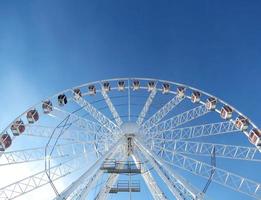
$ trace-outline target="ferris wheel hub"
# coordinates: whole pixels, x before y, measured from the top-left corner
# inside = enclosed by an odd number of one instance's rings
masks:
[[[129,134],[136,135],[138,133],[139,129],[139,125],[137,123],[131,122],[127,122],[125,123],[124,123],[121,125],[121,129],[124,134]]]

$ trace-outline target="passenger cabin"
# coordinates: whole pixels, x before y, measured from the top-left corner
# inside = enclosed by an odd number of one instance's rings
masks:
[[[48,113],[52,112],[53,108],[52,106],[52,102],[49,100],[45,101],[44,101],[42,105],[43,112],[46,114],[50,114]]]
[[[162,88],[162,93],[165,94],[169,93],[170,91],[170,84],[166,83],[163,83]]]
[[[25,126],[22,120],[18,120],[11,125],[11,130],[14,136],[18,136],[24,132],[25,130]]]
[[[33,123],[34,123],[39,120],[39,114],[36,109],[33,109],[27,112],[27,118],[28,122],[32,124]]]
[[[73,90],[74,95],[74,99],[79,100],[82,96],[81,90],[78,88],[77,88]]]
[[[60,106],[62,106],[66,104],[67,104],[67,98],[65,94],[60,94],[58,97],[58,102]]]
[[[148,91],[151,92],[155,87],[155,82],[154,81],[150,81],[149,80],[148,84],[147,88],[148,86]]]
[[[138,80],[134,80],[133,83],[133,90],[138,90],[140,87],[140,81]]]
[[[89,87],[88,85],[89,95],[95,95],[96,93],[96,87],[94,85],[90,85]]]
[[[9,148],[11,145],[12,144],[12,140],[9,134],[5,133],[6,134],[2,134],[0,137],[0,151],[5,151],[5,149]]]
[[[103,89],[105,92],[109,92],[111,90],[110,83],[108,82],[104,82],[103,85]]]
[[[235,126],[242,131],[244,131],[248,129],[249,123],[248,119],[246,119],[246,118],[242,116],[238,116],[235,123]]]
[[[205,103],[207,109],[210,110],[215,110],[217,103],[217,99],[213,97],[209,97],[206,101],[206,105]]]
[[[222,118],[227,120],[231,118],[232,116],[232,112],[233,112],[232,108],[227,105],[226,105],[222,107],[220,115],[221,117]]]
[[[120,91],[124,91],[125,87],[125,82],[123,81],[119,81],[118,84],[118,90]]]
[[[201,93],[197,91],[193,91],[191,97],[191,102],[194,103],[198,103],[200,101]]]
[[[185,89],[186,91],[185,87],[177,87],[177,94],[179,98],[183,98],[185,95]]]
[[[261,131],[255,128],[254,128],[250,131],[249,136],[249,141],[253,144],[260,147],[261,145]]]

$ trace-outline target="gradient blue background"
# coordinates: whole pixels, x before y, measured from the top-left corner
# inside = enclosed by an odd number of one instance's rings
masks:
[[[8,1],[0,0],[0,108],[0,129],[4,128],[14,118],[28,107],[46,97],[66,88],[90,81],[109,78],[134,76],[139,77],[150,77],[175,81],[188,84],[206,91],[217,96],[233,105],[252,119],[261,128],[261,26],[261,1],[257,0],[248,1],[244,0],[226,1],[194,0],[174,1],[130,0],[71,1],[63,0],[26,0]]]

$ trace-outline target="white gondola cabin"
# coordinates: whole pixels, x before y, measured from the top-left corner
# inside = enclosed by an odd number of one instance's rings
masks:
[[[111,90],[110,83],[108,82],[104,82],[103,85],[103,89],[105,92],[109,92]]]
[[[155,87],[156,86],[154,81],[149,81],[147,87],[148,87],[148,91],[151,92]]]
[[[162,88],[162,93],[165,94],[169,93],[170,91],[170,84],[166,83],[163,83]]]
[[[213,97],[209,97],[206,101],[205,105],[208,110],[215,110],[217,103],[217,99]]]
[[[58,97],[58,102],[60,106],[62,106],[66,104],[67,104],[67,98],[65,94],[60,94]]]
[[[222,107],[220,114],[221,118],[228,120],[229,119],[232,117],[232,112],[233,112],[232,108],[227,105],[226,105]]]
[[[24,132],[25,130],[25,126],[22,120],[18,120],[11,125],[11,130],[14,136],[18,136]]]
[[[95,95],[96,93],[96,87],[94,85],[90,85],[89,87],[88,85],[89,95]]]
[[[191,102],[194,103],[198,103],[200,101],[201,93],[197,91],[193,91],[191,97]]]
[[[9,134],[5,133],[6,134],[2,134],[0,137],[0,151],[5,151],[5,149],[9,148],[11,145],[12,144],[12,140]]]
[[[125,87],[125,82],[121,80],[118,82],[118,90],[120,91],[124,91]]]
[[[138,90],[140,87],[140,81],[138,80],[134,80],[133,83],[133,90]]]
[[[183,98],[185,95],[185,91],[186,91],[185,87],[177,87],[177,94],[179,98]]]
[[[249,125],[249,122],[247,118],[246,120],[246,118],[242,116],[238,116],[235,123],[235,126],[242,131],[248,130],[247,129]]]
[[[255,128],[254,128],[250,131],[249,136],[249,141],[253,144],[260,147],[261,145],[261,131]]]
[[[45,101],[44,101],[42,105],[43,112],[46,114],[50,114],[48,113],[52,112],[53,109],[52,102],[49,100]]]
[[[77,88],[73,90],[74,98],[75,100],[79,100],[82,96],[81,90],[78,88]]]
[[[32,124],[33,123],[34,123],[39,120],[39,114],[36,109],[33,109],[27,112],[27,118],[28,122]]]

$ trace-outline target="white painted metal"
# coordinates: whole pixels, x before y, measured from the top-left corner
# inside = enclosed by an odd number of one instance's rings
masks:
[[[1,158],[0,162],[0,166],[7,165],[24,163],[29,162],[39,161],[45,159],[45,156],[44,151],[45,147],[37,147],[39,148],[34,148],[19,150],[7,152],[5,152]],[[82,148],[82,152],[78,152],[83,154],[84,146],[85,144],[77,142],[72,143],[60,144],[59,144],[55,146],[54,151],[52,157],[48,158],[49,159],[55,159],[62,158],[74,155],[73,149],[77,146]],[[68,152],[72,152],[69,155]]]
[[[168,152],[166,151],[163,158],[166,161],[164,162],[188,171],[196,175],[201,176],[207,179],[209,178],[212,169],[215,168],[215,171],[212,180],[213,181],[224,186],[234,190],[250,196],[256,199],[260,199],[261,197],[261,189],[260,187],[261,183],[256,182],[238,175],[222,169],[217,168],[203,162],[188,157],[179,153],[173,152]]]
[[[163,139],[155,138],[151,147],[152,148],[156,148],[160,150],[161,151],[170,151],[174,153],[176,152],[181,153],[198,155],[211,156],[215,148],[215,156],[224,158],[235,159],[250,161],[261,161],[261,158],[257,157],[258,151],[256,148],[252,147],[248,147],[233,145],[228,145],[213,143],[196,142],[188,141],[175,140]],[[161,145],[164,144],[164,147]]]
[[[147,128],[143,130],[145,135],[154,133],[155,131],[156,133],[158,132],[171,130],[178,126],[186,123],[202,116],[205,115],[210,112],[204,105],[200,105],[200,106],[194,108],[177,115],[162,122],[158,124],[150,124],[150,126],[146,126]],[[144,125],[145,127],[145,122]]]
[[[95,162],[89,169],[74,182],[59,195],[56,199],[57,200],[62,200],[68,198],[77,188],[82,186],[89,177],[98,172],[100,166],[104,160],[110,156],[115,154],[119,148],[119,147],[122,143],[122,139],[119,139],[119,141]]]
[[[148,167],[144,166],[145,164],[145,162],[143,162],[142,175],[143,178],[154,200],[167,200],[167,198],[163,192],[160,188],[150,172]],[[139,153],[136,153],[132,155],[132,157],[134,161],[135,162],[137,167],[139,167],[139,164],[137,163],[141,163],[142,160],[138,154]],[[138,150],[134,151],[137,152],[137,151]]]
[[[120,127],[123,122],[114,106],[109,96],[105,90],[103,89],[101,89],[101,92],[112,114],[118,126]],[[102,86],[102,83],[101,84]]]
[[[74,101],[79,104],[84,109],[103,126],[108,129],[112,134],[113,132],[112,136],[120,137],[119,136],[120,132],[121,132],[119,127],[115,124],[112,121],[99,111],[87,101],[83,98],[82,97],[77,100]]]
[[[229,121],[226,121],[222,122],[206,124],[205,124],[193,126],[188,127],[176,128],[179,124],[177,123],[173,125],[173,129],[171,129],[167,126],[158,130],[155,129],[150,131],[150,134],[152,138],[165,138],[174,140],[178,140],[191,139],[202,137],[207,137],[215,135],[238,132],[238,130],[235,126],[233,122]]]
[[[148,97],[142,110],[140,113],[138,118],[136,122],[139,126],[140,125],[142,124],[147,113],[148,112],[151,105],[153,101],[154,97],[155,97],[157,92],[156,85],[155,86],[155,87],[150,93],[149,97]]]
[[[34,190],[39,188],[45,185],[50,183],[49,177],[48,179],[45,169],[44,171],[39,172],[9,185],[2,188],[0,188],[0,199],[3,200],[9,200],[14,199]],[[53,182],[64,177],[70,174],[74,171],[80,168],[80,164],[79,159],[78,161],[76,157],[64,162],[50,168],[50,178],[51,178]]]
[[[96,200],[106,200],[108,197],[109,192],[114,184],[115,184],[119,176],[119,174],[111,174],[105,184],[105,185],[99,192],[95,199]]]
[[[151,117],[146,121],[143,123],[142,128],[142,129],[147,130],[154,126],[161,120],[176,106],[185,98],[181,98],[177,95],[173,98],[167,103],[162,107]]]
[[[153,167],[157,173],[159,175],[169,188],[169,189],[172,193],[178,200],[183,199],[203,199],[202,195],[199,191],[194,188],[186,181],[171,170],[169,166],[167,166],[161,158],[147,149],[144,144],[143,144],[135,138],[135,144],[140,151],[141,151],[144,156],[149,162]]]
[[[140,144],[139,149],[143,152],[138,154],[146,157],[149,161],[148,165],[152,165],[158,174],[168,186],[175,196],[181,199],[201,199],[206,198],[198,190],[173,171],[170,165],[174,165],[180,168],[191,172],[198,176],[208,178],[213,167],[198,160],[187,157],[192,155],[201,156],[210,156],[214,149],[217,157],[250,161],[261,161],[258,157],[258,148],[261,152],[261,147],[249,147],[227,144],[210,143],[186,140],[200,139],[203,137],[218,136],[222,134],[233,133],[240,130],[235,128],[234,123],[235,117],[239,115],[248,119],[249,123],[249,129],[258,127],[252,121],[233,107],[225,102],[217,98],[218,104],[214,111],[219,114],[221,106],[228,105],[233,109],[233,118],[229,121],[178,128],[177,127],[209,113],[203,100],[213,96],[203,91],[185,85],[163,80],[131,78],[123,78],[99,81],[82,85],[77,87],[83,89],[90,85],[95,85],[97,93],[101,93],[116,122],[116,125],[107,117],[86,100],[83,97],[89,93],[82,93],[82,98],[76,101],[72,96],[72,90],[71,88],[49,98],[54,104],[53,111],[47,115],[56,119],[61,120],[68,119],[66,125],[71,127],[56,138],[61,140],[70,142],[72,144],[72,153],[68,155],[63,150],[64,144],[55,144],[56,148],[50,159],[63,159],[65,156],[76,156],[74,149],[82,145],[81,153],[86,153],[85,147],[92,146],[96,153],[98,158],[106,152],[120,138],[122,133],[130,132],[139,138],[135,141]],[[186,88],[185,96],[181,100],[176,96],[170,101],[162,107],[144,123],[143,122],[157,92],[163,89],[155,87],[151,92],[140,113],[136,122],[141,127],[129,126],[122,126],[123,122],[116,110],[108,94],[98,87],[103,82],[117,83],[119,79],[128,82],[128,122],[131,118],[131,96],[134,92],[130,93],[130,80],[139,80],[141,83],[147,81],[155,81],[161,84],[166,83],[173,88],[181,86]],[[15,198],[40,187],[47,184],[53,184],[53,181],[63,177],[70,173],[75,168],[62,164],[50,168],[50,173],[43,171],[0,189],[0,199],[6,200]],[[246,194],[257,199],[261,199],[261,188],[259,183],[253,181],[219,168],[215,168],[215,173],[213,177],[213,181],[233,190]],[[69,187],[69,191],[64,191],[69,199],[84,199],[92,186],[102,177],[102,172],[97,169],[90,169],[89,173],[85,178],[81,177],[77,180]],[[2,165],[32,162],[46,159],[43,155],[43,148],[30,148],[20,151],[0,152],[0,157],[2,154]],[[200,106],[174,116],[164,121],[160,122],[169,112],[185,98],[191,99],[190,94],[194,91],[199,91],[201,94]],[[53,100],[57,100],[57,96],[63,93],[66,95],[69,103],[75,102],[88,112],[97,122],[88,120],[71,111],[65,111],[67,105],[58,108]],[[59,127],[55,129],[52,127],[43,127],[25,124],[27,129],[22,135],[35,136],[48,139],[53,136],[54,130],[59,132]],[[160,189],[154,181],[152,176],[149,172],[143,176],[155,199],[156,195],[160,193]],[[26,113],[30,110],[35,108],[39,111],[42,102],[30,108],[15,119],[25,118]],[[117,179],[117,176],[112,176],[107,180],[107,185],[113,185]],[[11,124],[1,132],[0,136],[7,133],[11,136],[10,129]],[[248,136],[250,130],[244,130],[243,133]],[[176,92],[169,90],[170,95],[176,95]],[[147,90],[147,87],[140,86],[140,89]],[[107,187],[102,193],[109,191]],[[48,173],[51,177],[51,180],[47,177]],[[136,132],[139,127],[140,133]],[[117,87],[112,89],[117,91]],[[103,157],[96,162],[100,162]],[[18,137],[12,137],[13,140]],[[159,151],[160,155],[156,155]]]
[[[106,200],[108,197],[109,193],[111,189],[118,179],[119,175],[120,174],[113,173],[111,174],[110,174],[105,184],[100,190],[96,197],[95,196],[95,200]],[[127,155],[126,148],[124,148],[121,150],[123,151],[118,154],[120,155],[117,155],[116,159],[122,159],[124,161],[125,159],[126,161],[128,157]],[[121,163],[119,167],[120,167],[125,163]]]

